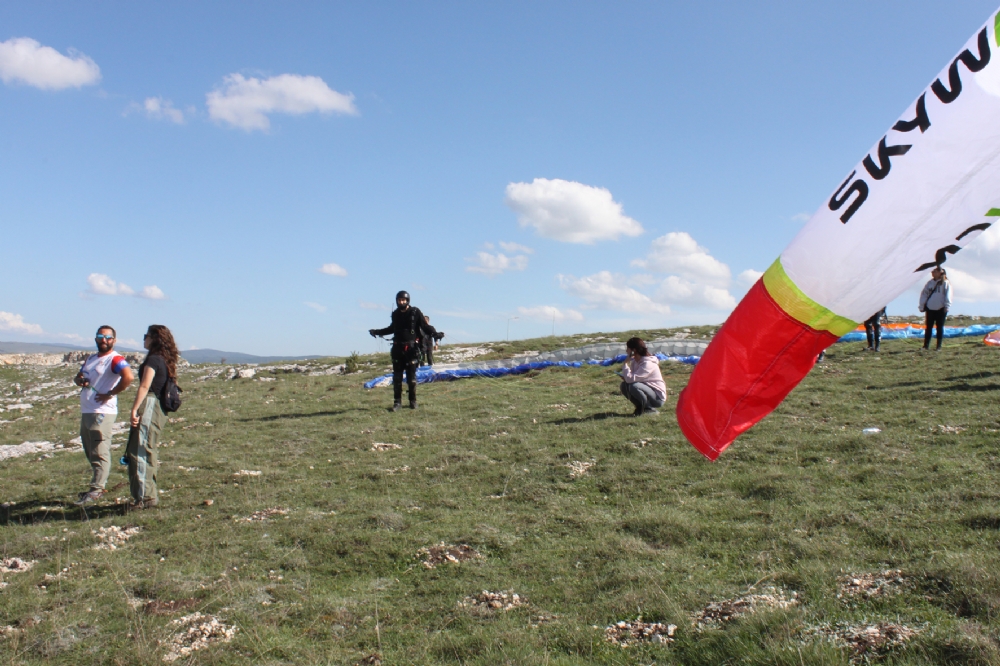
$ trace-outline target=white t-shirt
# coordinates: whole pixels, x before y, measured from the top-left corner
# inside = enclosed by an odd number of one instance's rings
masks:
[[[97,400],[95,396],[111,391],[120,381],[121,372],[129,366],[125,358],[113,351],[103,356],[96,354],[92,355],[86,360],[81,368],[81,372],[90,385],[82,389],[80,399],[82,413],[117,414],[117,396],[103,403]]]

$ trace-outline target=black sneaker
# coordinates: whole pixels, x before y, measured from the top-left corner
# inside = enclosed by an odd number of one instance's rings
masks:
[[[642,415],[644,411],[642,407],[636,407],[632,415],[637,417]]]
[[[416,400],[409,401],[409,405],[410,409],[415,410],[419,407]]]
[[[81,494],[78,500],[74,504],[78,506],[83,506],[95,502],[105,494],[105,490],[95,489]]]
[[[401,403],[396,402],[398,403],[394,403],[391,409],[392,412],[398,412],[402,407]]]
[[[643,414],[648,415],[658,415],[659,413],[657,409],[653,408],[648,408],[643,411]]]

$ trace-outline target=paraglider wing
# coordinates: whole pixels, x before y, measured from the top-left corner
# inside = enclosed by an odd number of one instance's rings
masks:
[[[1000,56],[1000,16],[998,12],[968,43],[849,174],[739,304],[711,342],[677,403],[677,417],[683,433],[699,451],[713,460],[740,434],[770,413],[813,367],[817,354],[888,303],[968,244],[1000,217]]]

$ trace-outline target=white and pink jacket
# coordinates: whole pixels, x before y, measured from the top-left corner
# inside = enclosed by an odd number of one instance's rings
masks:
[[[621,375],[626,383],[641,383],[649,385],[661,400],[666,400],[666,387],[661,374],[657,356],[651,355],[638,358],[630,358],[624,362]]]

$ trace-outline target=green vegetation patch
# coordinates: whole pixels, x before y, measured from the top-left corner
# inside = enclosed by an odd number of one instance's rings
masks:
[[[837,345],[776,412],[739,440],[713,465],[680,436],[672,410],[692,368],[663,362],[670,398],[659,416],[632,418],[613,368],[556,369],[500,379],[482,378],[419,386],[420,410],[390,413],[391,389],[364,390],[360,384],[384,371],[387,358],[355,356],[350,376],[259,368],[253,379],[204,378],[209,366],[183,370],[184,405],[167,426],[160,460],[160,508],[125,514],[115,499],[127,497],[125,468],[115,464],[104,500],[84,510],[70,504],[90,479],[83,453],[73,445],[0,462],[0,603],[0,662],[14,664],[153,663],[274,664],[697,664],[1000,663],[997,638],[1000,627],[1000,415],[1000,352],[969,339],[947,341],[942,352],[918,352],[918,341],[886,341],[880,354],[862,352],[860,344]],[[79,433],[69,367],[0,368],[0,397],[33,407],[0,413],[0,444],[46,441],[64,445]],[[548,339],[495,345],[496,356],[585,343]],[[126,434],[118,434],[113,458],[120,458]],[[335,364],[311,362],[313,372]],[[692,326],[692,338],[710,333]]]

